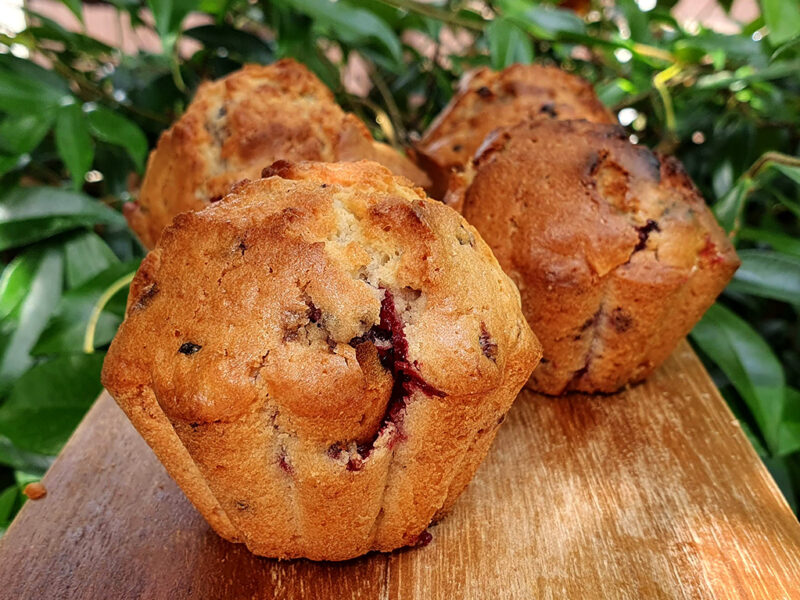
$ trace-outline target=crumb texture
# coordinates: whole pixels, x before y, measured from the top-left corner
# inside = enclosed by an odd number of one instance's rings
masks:
[[[629,143],[622,128],[583,121],[530,120],[500,132],[475,160],[475,170],[466,188],[463,213],[488,242],[504,269],[519,286],[526,318],[544,346],[544,357],[529,382],[532,388],[552,395],[570,391],[613,392],[626,384],[642,380],[661,364],[707,309],[729,281],[740,263],[732,246],[678,161]]]
[[[190,210],[198,210],[221,199],[237,181],[257,178],[262,168],[279,159],[294,161],[349,161],[369,159],[382,163],[395,173],[409,178],[419,185],[425,185],[428,179],[409,159],[392,148],[374,140],[363,123],[337,105],[330,90],[304,66],[290,59],[283,59],[269,66],[249,65],[219,80],[202,84],[186,111],[176,123],[162,135],[148,162],[147,170],[137,201],[126,206],[126,218],[146,247],[152,248],[163,230],[177,214]]]
[[[430,522],[451,506],[483,458],[500,422],[542,353],[522,314],[519,294],[477,232],[456,213],[374,162],[295,164],[281,160],[263,171],[264,178],[239,186],[235,192],[205,210],[179,215],[143,263],[131,287],[127,317],[110,349],[103,372],[103,382],[215,530],[264,556],[343,560],[374,550],[388,550],[416,543]]]

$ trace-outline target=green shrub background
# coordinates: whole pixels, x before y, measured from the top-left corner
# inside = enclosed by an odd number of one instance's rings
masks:
[[[128,55],[82,33],[71,32],[46,17],[28,11],[28,28],[14,36],[0,35],[0,245],[3,267],[0,291],[0,534],[23,502],[22,487],[42,475],[101,390],[98,378],[105,350],[122,318],[127,285],[144,253],[119,212],[130,197],[131,176],[142,175],[147,154],[163,129],[181,114],[200,80],[220,77],[247,62],[268,63],[286,55],[303,62],[333,89],[344,108],[359,115],[378,138],[400,145],[412,142],[451,97],[454,83],[464,71],[480,64],[500,68],[516,62],[552,62],[593,82],[604,103],[624,114],[630,133],[641,142],[679,156],[738,247],[743,264],[730,286],[690,335],[693,342],[746,433],[795,509],[800,491],[800,179],[800,1],[761,0],[761,16],[729,37],[694,25],[689,31],[671,17],[669,0],[645,12],[632,0],[623,0],[608,8],[590,1],[584,17],[550,4],[516,0],[488,0],[480,13],[457,0],[420,4],[407,0],[201,0],[115,0],[108,4],[135,25],[155,29],[161,42],[160,52]],[[343,66],[357,54],[367,66],[371,88],[364,98],[347,93],[341,84]],[[192,10],[208,15],[214,23],[186,30],[184,19]],[[200,49],[188,58],[178,58],[181,38],[199,41]],[[453,54],[440,41],[444,30],[460,39],[462,49]],[[427,40],[434,56],[424,56],[408,42]],[[64,4],[82,21],[81,1],[64,0]]]

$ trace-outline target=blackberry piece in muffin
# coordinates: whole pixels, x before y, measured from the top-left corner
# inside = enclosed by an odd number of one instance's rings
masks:
[[[542,350],[523,317],[518,292],[477,232],[458,214],[374,162],[273,164],[261,179],[237,186],[229,196],[207,209],[178,215],[143,263],[132,284],[126,317],[107,355],[102,381],[191,501],[220,535],[266,557],[340,560],[417,543],[429,524],[452,506],[485,455],[507,410],[539,359]]]
[[[262,168],[276,160],[347,161],[370,159],[385,165],[397,174],[407,176],[419,185],[427,184],[427,177],[413,162],[390,147],[375,141],[361,121],[338,107],[330,90],[304,66],[290,59],[283,59],[269,66],[249,65],[217,81],[203,83],[185,112],[171,128],[163,133],[148,162],[147,169],[136,203],[126,205],[126,215],[130,225],[147,248],[153,247],[163,229],[181,212],[202,209],[227,194],[231,185],[245,178],[257,178]]]
[[[464,76],[455,95],[427,130],[416,148],[416,160],[429,174],[432,184],[428,189],[435,198],[444,198],[447,203],[455,202],[455,208],[459,209],[457,196],[445,197],[446,190],[456,187],[450,178],[458,177],[467,167],[488,134],[500,128],[511,126],[529,118],[568,119],[582,119],[599,123],[617,123],[613,116],[598,99],[591,85],[579,77],[552,66],[515,64],[499,72],[485,67],[472,71]]]
[[[640,381],[662,363],[720,293],[740,264],[733,247],[678,161],[629,143],[622,128],[583,121],[534,120],[521,123],[498,134],[476,159],[474,173],[466,188],[463,216],[480,231],[505,270],[519,286],[526,318],[543,345],[544,357],[530,380],[530,387],[552,395],[568,391],[613,392],[628,383]]]

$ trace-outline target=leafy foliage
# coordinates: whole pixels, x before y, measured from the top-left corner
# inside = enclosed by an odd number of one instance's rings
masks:
[[[112,4],[136,26],[153,29],[161,41],[160,52],[124,54],[81,31],[74,31],[29,10],[27,29],[15,35],[0,35],[0,244],[4,265],[0,286],[0,466],[0,533],[22,504],[21,485],[41,475],[99,391],[98,375],[104,351],[122,317],[127,284],[143,253],[119,214],[144,170],[146,155],[166,126],[182,112],[200,81],[221,76],[248,62],[265,63],[289,55],[305,63],[333,89],[342,105],[368,123],[377,137],[395,143],[412,143],[452,95],[454,82],[469,68],[483,64],[498,68],[533,60],[555,63],[592,81],[605,103],[619,112],[633,139],[679,156],[739,248],[743,264],[733,283],[693,331],[692,338],[730,405],[792,504],[800,493],[800,270],[800,78],[800,0],[761,0],[762,15],[736,35],[723,35],[697,25],[681,26],[669,12],[675,2],[661,1],[646,13],[632,0],[572,3],[587,9],[580,15],[549,2],[495,0],[491,2],[375,0],[118,0]],[[356,63],[365,64],[371,85],[365,96],[347,92],[341,75]],[[192,11],[204,13],[212,22],[184,31],[185,17]],[[63,1],[81,21],[85,8],[76,0]],[[198,42],[200,48],[187,57],[182,40]]]

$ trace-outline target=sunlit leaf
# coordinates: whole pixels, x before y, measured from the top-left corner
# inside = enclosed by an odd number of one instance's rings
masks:
[[[800,305],[800,258],[795,257],[768,250],[754,250],[740,250],[738,254],[742,262],[734,277],[731,288],[736,291],[796,304]]]
[[[785,378],[782,366],[767,343],[752,327],[729,309],[718,303],[711,307],[691,332],[691,337],[712,361],[716,363],[730,380],[751,411],[771,451],[778,449],[778,434],[785,401]]]
[[[120,213],[83,194],[52,187],[27,187],[14,189],[0,199],[0,250],[14,247],[50,237],[56,233],[84,226],[89,226],[101,223],[125,227],[125,219]]]
[[[533,47],[530,39],[526,33],[510,20],[504,19],[496,19],[487,27],[486,32],[489,44],[492,67],[499,70],[516,63],[528,64],[533,60]]]
[[[61,295],[63,272],[63,258],[59,249],[50,247],[32,249],[22,255],[24,264],[16,267],[30,273],[24,276],[29,278],[29,285],[25,291],[25,296],[18,300],[10,318],[6,318],[3,322],[2,343],[0,343],[0,394],[33,363],[30,352],[58,303]]]
[[[83,348],[89,320],[101,297],[110,285],[126,274],[134,272],[138,266],[138,261],[131,263],[118,263],[110,266],[79,286],[64,293],[61,300],[47,326],[42,333],[32,352],[37,355],[73,353]],[[127,296],[127,287],[118,291],[119,302],[115,305],[108,305],[98,316],[93,337],[94,347],[100,347],[111,341],[122,319],[122,314]]]
[[[800,2],[797,0],[761,0],[761,6],[766,24],[769,29],[768,38],[773,45],[777,46],[800,36]]]

